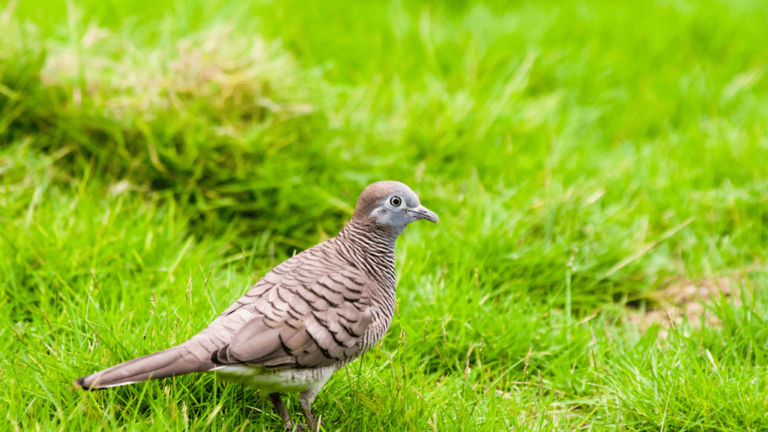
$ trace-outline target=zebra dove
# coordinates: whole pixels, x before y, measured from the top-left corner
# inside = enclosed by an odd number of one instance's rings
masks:
[[[315,432],[320,427],[311,409],[311,403],[332,374],[366,352],[382,338],[388,329],[394,313],[396,288],[395,261],[395,241],[409,223],[422,219],[438,223],[439,216],[421,205],[418,196],[404,183],[383,181],[370,185],[361,193],[350,222],[334,237],[298,254],[275,267],[200,333],[180,345],[123,363],[74,381],[75,385],[88,390],[101,389],[197,372],[215,372],[217,378],[245,384],[267,393],[287,429],[292,428],[289,414],[281,399],[281,392],[298,392],[302,412],[310,429]]]

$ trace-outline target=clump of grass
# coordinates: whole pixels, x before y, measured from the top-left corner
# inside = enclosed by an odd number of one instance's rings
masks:
[[[259,37],[239,35],[232,27],[218,26],[194,33],[178,41],[162,42],[149,47],[136,46],[129,36],[91,25],[79,40],[54,42],[48,45],[46,62],[41,71],[42,85],[59,88],[65,94],[73,96],[64,100],[62,109],[79,113],[85,111],[104,117],[126,129],[132,129],[170,117],[182,117],[199,125],[198,133],[237,139],[294,117],[309,114],[314,109],[306,103],[311,87],[302,83],[308,76],[290,55],[273,42],[269,44]],[[177,158],[165,155],[170,161]]]
[[[138,189],[169,190],[177,200],[195,204],[189,208],[193,220],[201,231],[238,216],[250,217],[296,211],[287,207],[279,185],[300,181],[299,173],[308,179],[314,174],[306,171],[305,158],[326,160],[321,147],[307,145],[300,135],[321,117],[306,99],[323,102],[322,93],[328,91],[317,71],[301,68],[291,55],[274,42],[268,43],[257,36],[240,34],[228,25],[212,26],[176,41],[162,40],[139,45],[130,38],[131,31],[114,32],[93,25],[66,38],[37,43],[36,49],[45,53],[36,64],[39,70],[27,70],[27,86],[9,81],[24,104],[9,104],[7,110],[16,109],[8,122],[8,141],[21,140],[31,128],[42,132],[29,143],[37,151],[64,153],[55,163],[70,178],[84,175],[83,167],[87,165],[114,184],[122,183]],[[268,227],[253,220],[246,226],[254,231]],[[12,71],[18,64],[6,61],[5,67]],[[293,229],[307,230],[298,223]]]

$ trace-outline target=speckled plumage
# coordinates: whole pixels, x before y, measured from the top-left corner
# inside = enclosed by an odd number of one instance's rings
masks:
[[[407,224],[419,219],[439,221],[436,215],[420,205],[418,198],[407,186],[396,182],[378,182],[365,189],[358,200],[352,219],[337,236],[300,253],[277,266],[217,318],[204,330],[181,345],[124,363],[74,381],[78,386],[88,389],[104,388],[195,372],[216,372],[217,377],[259,388],[268,393],[288,426],[287,413],[279,397],[280,392],[299,392],[302,409],[310,427],[315,430],[316,424],[309,405],[332,374],[367,351],[384,336],[393,318],[396,289],[395,262],[395,241]]]

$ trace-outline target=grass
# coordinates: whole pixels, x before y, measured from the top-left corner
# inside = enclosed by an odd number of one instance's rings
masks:
[[[765,2],[518,2],[228,2],[51,2],[2,3],[0,59],[0,408],[2,429],[91,430],[279,429],[280,421],[259,392],[217,382],[209,375],[188,376],[92,393],[75,392],[69,382],[95,370],[179,343],[201,329],[276,263],[335,234],[349,217],[358,192],[369,182],[394,178],[410,184],[444,223],[412,225],[398,244],[398,308],[388,335],[374,350],[332,378],[315,402],[328,430],[578,430],[667,431],[768,430],[768,293],[768,98]],[[713,321],[687,314],[673,324],[636,325],[646,310],[660,307],[658,293],[683,284],[727,282],[731,294],[701,299]]]

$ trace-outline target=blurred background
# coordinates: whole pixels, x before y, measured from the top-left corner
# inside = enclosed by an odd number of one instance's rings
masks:
[[[9,429],[242,430],[279,429],[280,421],[258,392],[215,382],[211,376],[184,377],[92,394],[74,392],[70,380],[104,367],[181,342],[207,324],[276,263],[335,234],[350,217],[359,192],[369,183],[390,178],[409,184],[444,223],[412,225],[398,243],[398,311],[389,334],[378,348],[333,378],[316,402],[328,430],[767,430],[768,385],[768,277],[768,5],[763,1],[649,1],[506,2],[466,0],[439,2],[383,1],[8,1],[0,0],[0,410]]]

